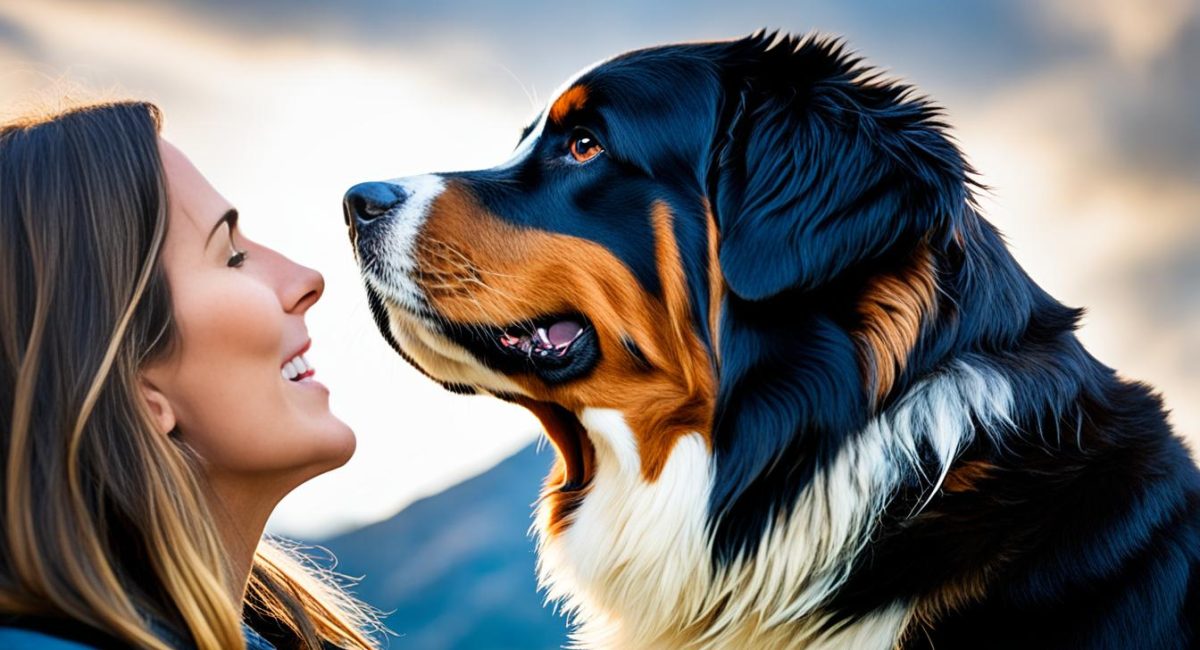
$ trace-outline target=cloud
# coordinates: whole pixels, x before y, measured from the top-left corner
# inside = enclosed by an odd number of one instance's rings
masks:
[[[1171,49],[1179,36],[1196,17],[1197,5],[1191,0],[1144,0],[1134,3],[1123,0],[1065,0],[1057,2],[1040,2],[1030,5],[1043,13],[1049,26],[1064,34],[1096,39],[1101,47],[1112,57],[1124,65],[1143,66],[1170,54]]]
[[[25,56],[32,58],[38,56],[41,50],[37,42],[29,32],[16,22],[0,14],[0,45],[14,50]]]

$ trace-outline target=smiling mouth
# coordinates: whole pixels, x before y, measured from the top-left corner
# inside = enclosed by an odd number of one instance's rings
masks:
[[[283,379],[293,382],[297,382],[313,376],[315,371],[302,352],[289,360],[281,369],[281,375]]]

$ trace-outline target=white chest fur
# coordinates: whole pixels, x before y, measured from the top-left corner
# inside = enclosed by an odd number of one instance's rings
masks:
[[[715,470],[708,445],[700,434],[681,437],[657,481],[643,480],[635,437],[618,410],[586,409],[579,416],[596,450],[596,471],[589,493],[572,516],[571,524],[556,535],[547,534],[548,506],[542,505],[536,529],[539,541],[539,579],[549,598],[560,602],[576,625],[575,640],[586,648],[890,648],[896,645],[911,615],[911,603],[895,602],[833,633],[822,632],[823,606],[844,582],[854,558],[869,540],[872,529],[899,481],[917,471],[918,444],[932,447],[941,462],[937,474],[927,478],[931,492],[938,488],[951,462],[973,436],[972,417],[997,433],[1007,428],[1012,389],[997,374],[960,363],[914,387],[907,396],[858,434],[797,498],[795,508],[769,526],[757,551],[718,569],[713,565],[707,511]]]

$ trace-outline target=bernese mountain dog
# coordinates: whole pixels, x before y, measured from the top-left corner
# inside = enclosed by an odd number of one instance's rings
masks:
[[[572,618],[576,643],[597,648],[1200,648],[1200,473],[1149,386],[1120,377],[1085,351],[1074,333],[1082,311],[1058,303],[1022,271],[976,203],[977,176],[954,143],[939,109],[908,86],[884,78],[835,39],[759,33],[740,40],[663,46],[622,54],[579,73],[525,129],[510,160],[490,169],[424,175],[356,185],[344,197],[345,218],[378,328],[401,356],[451,391],[492,395],[525,406],[539,418],[558,453],[536,509],[540,583]]]

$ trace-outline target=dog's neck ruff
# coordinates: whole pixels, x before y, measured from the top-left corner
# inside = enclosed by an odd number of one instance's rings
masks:
[[[891,648],[903,634],[914,604],[898,601],[845,625],[832,624],[825,607],[843,584],[894,494],[902,484],[922,484],[931,496],[939,489],[954,458],[972,441],[976,428],[998,437],[1011,430],[1012,389],[1000,375],[984,366],[959,361],[927,377],[849,441],[829,464],[819,467],[790,510],[779,514],[754,552],[727,563],[714,562],[708,515],[709,496],[716,471],[710,449],[700,433],[680,438],[658,480],[648,484],[641,475],[636,439],[619,410],[586,409],[579,415],[596,449],[596,473],[591,489],[564,530],[550,534],[548,504],[538,513],[539,579],[549,598],[559,602],[577,625],[574,641],[587,648]]]

